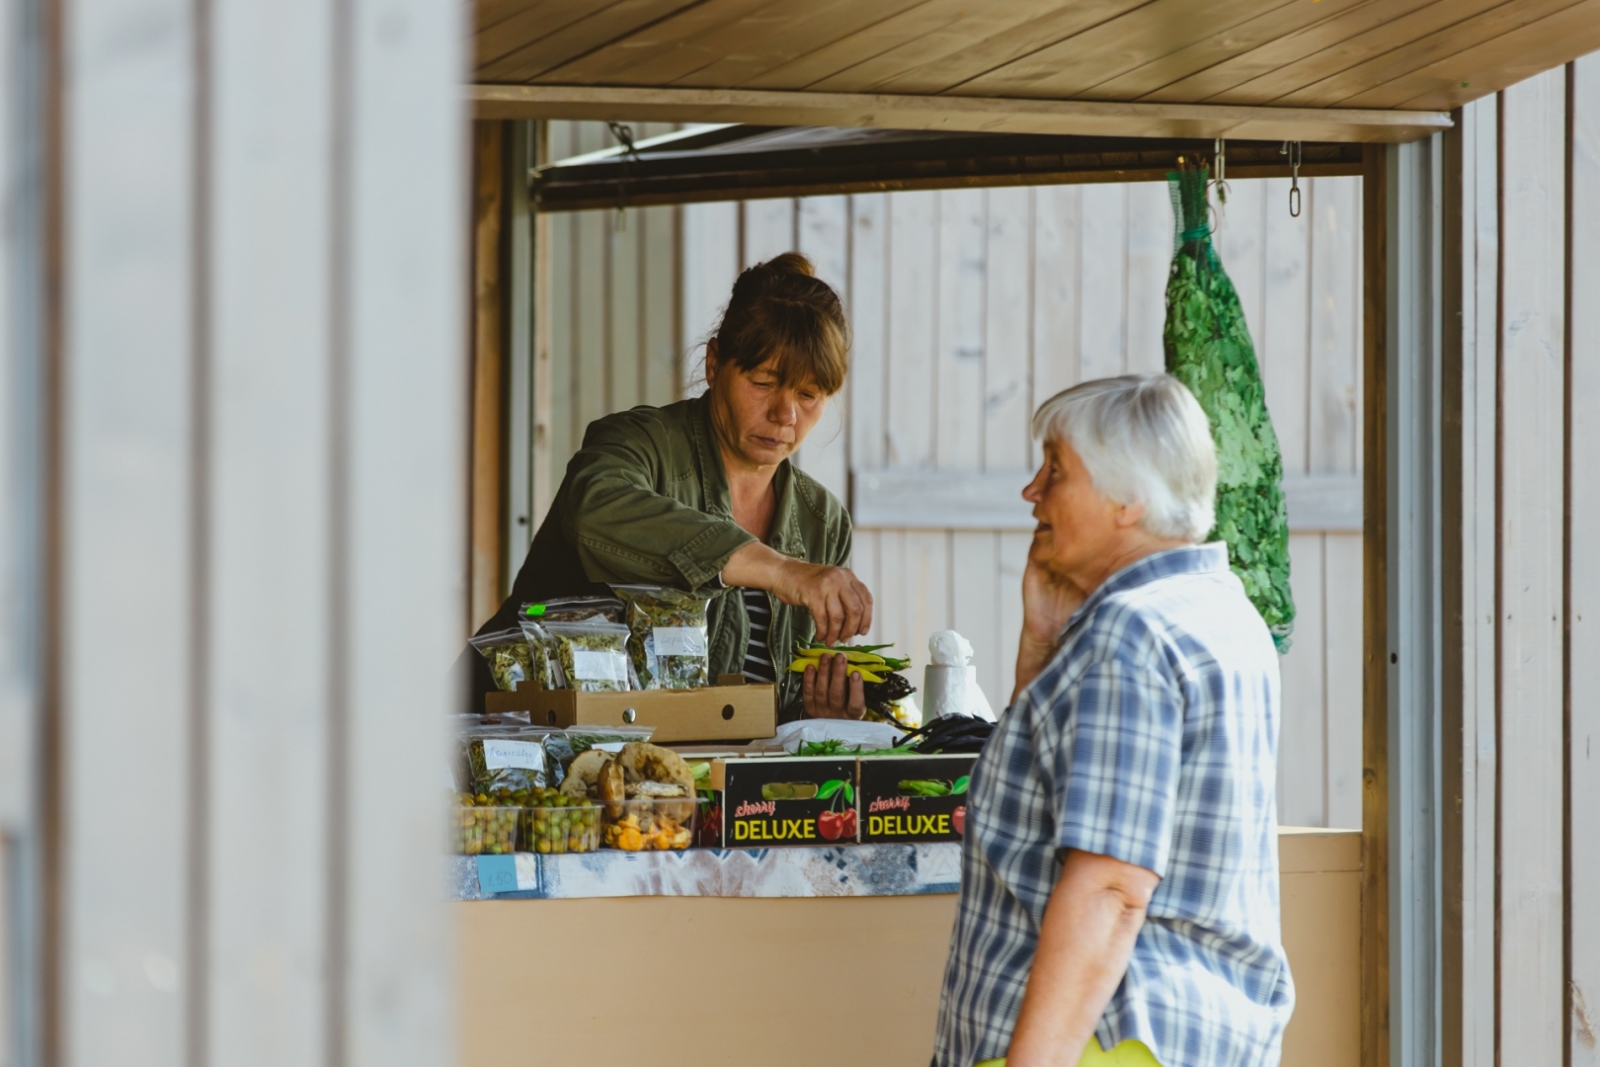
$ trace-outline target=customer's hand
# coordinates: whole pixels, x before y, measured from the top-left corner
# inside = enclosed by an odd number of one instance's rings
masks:
[[[850,719],[861,720],[865,714],[864,682],[860,674],[849,674],[846,656],[826,654],[820,657],[816,666],[807,666],[802,679],[802,697],[805,716],[812,718]]]
[[[721,572],[725,584],[767,590],[785,604],[807,608],[813,616],[818,641],[831,645],[868,632],[872,622],[873,604],[871,592],[848,568],[810,563],[785,556],[756,541],[742,547],[731,556]],[[773,650],[780,659],[787,656],[791,650]]]
[[[1054,656],[1061,631],[1085,598],[1084,592],[1076,585],[1052,573],[1045,565],[1030,558],[1023,575],[1023,602],[1024,618],[1018,653],[1013,702]]]

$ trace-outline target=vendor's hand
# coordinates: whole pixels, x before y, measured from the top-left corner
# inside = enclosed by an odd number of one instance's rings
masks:
[[[864,681],[859,673],[849,674],[847,657],[837,654],[824,654],[818,658],[818,666],[807,666],[803,674],[802,693],[804,714],[811,718],[851,719],[860,720],[865,715]]]
[[[873,609],[872,595],[865,585],[847,568],[813,564],[791,560],[780,575],[780,582],[770,591],[785,604],[804,607],[811,613],[816,629],[816,640],[831,646],[870,631]]]
[[[1024,618],[1018,653],[1013,701],[1054,656],[1061,631],[1085,599],[1085,594],[1078,586],[1053,574],[1045,565],[1030,558],[1023,575],[1023,600]]]

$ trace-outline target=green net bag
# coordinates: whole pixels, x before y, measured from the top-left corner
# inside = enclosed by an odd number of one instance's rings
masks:
[[[1279,446],[1266,406],[1259,370],[1239,298],[1210,241],[1207,169],[1202,168],[1168,174],[1176,224],[1175,249],[1166,292],[1167,313],[1163,335],[1167,371],[1185,384],[1197,398],[1210,421],[1218,457],[1216,524],[1207,539],[1226,541],[1231,567],[1266,623],[1280,654],[1289,650],[1295,612],[1289,578],[1288,533]]]

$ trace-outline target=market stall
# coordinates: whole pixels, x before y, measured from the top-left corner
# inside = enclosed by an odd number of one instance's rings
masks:
[[[966,789],[977,751],[991,727],[962,662],[934,662],[922,675],[922,709],[906,676],[911,660],[885,648],[857,646],[848,656],[869,681],[868,722],[777,721],[776,688],[708,674],[705,596],[621,586],[627,599],[571,598],[527,606],[516,629],[473,639],[501,688],[485,697],[485,714],[459,720],[451,887],[459,909],[463,1062],[622,1063],[647,1042],[653,1062],[669,1065],[732,1063],[807,1064],[832,1061],[917,1065],[927,1062],[960,876]],[[1289,1063],[1344,1067],[1358,1063],[1360,836],[1356,831],[1285,830],[1280,837],[1284,937],[1302,1000],[1285,1044]],[[506,1042],[506,1027],[536,1001],[538,1040]],[[929,650],[939,660],[964,660],[971,648],[947,632]],[[789,667],[804,670],[823,650],[801,646]]]

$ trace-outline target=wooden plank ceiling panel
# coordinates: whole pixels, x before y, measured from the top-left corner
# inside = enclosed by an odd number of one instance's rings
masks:
[[[891,46],[805,86],[811,90],[845,92],[940,92],[991,68],[997,61],[975,50],[997,39],[1031,40],[1033,48],[1109,19],[1134,5],[1124,0],[1100,0],[1068,6],[1041,4],[1036,0],[1003,0],[982,4],[965,3],[960,0],[941,0],[917,10],[940,14],[942,20],[915,36],[898,34],[893,26],[885,26],[874,44]]]
[[[1374,0],[1317,0],[1317,19],[1308,24],[1303,4],[1284,4],[1263,12],[1255,4],[1244,20],[1089,88],[1083,95],[1098,99],[1142,99],[1193,76],[1213,69],[1239,55],[1248,54],[1282,40],[1308,31],[1354,9],[1370,6]],[[1408,0],[1413,3],[1421,3],[1427,0]]]
[[[864,3],[860,0],[814,0],[798,5],[791,0],[781,0],[741,23],[731,23],[709,36],[707,49],[720,52],[720,58],[674,83],[686,87],[741,87],[797,58],[828,46],[920,4],[927,0],[879,0],[875,3]]]
[[[611,104],[581,94],[633,88],[679,90],[644,118],[704,121],[717,109],[751,115],[774,106],[773,121],[798,122],[807,108],[759,98],[766,91],[815,96],[822,114],[846,109],[868,125],[885,124],[873,113],[933,95],[1009,108],[1007,101],[1220,106],[1335,109],[1449,108],[1600,47],[1600,0],[1208,0],[787,0],[479,0],[474,9],[477,86],[544,86],[578,95],[520,100],[475,94],[491,110],[592,117]],[[1174,114],[1173,122],[1252,123],[1259,136],[1262,117]],[[1344,123],[1352,131],[1389,139],[1368,120],[1351,116]],[[690,97],[706,89],[729,94],[701,108]],[[926,119],[917,128],[938,121],[966,129],[973,118]],[[1085,125],[1055,132],[1100,132]],[[995,128],[1014,128],[998,115]]]
[[[562,9],[562,19],[576,9],[583,17],[565,23],[552,33],[544,5],[531,6],[524,14],[508,19],[480,35],[474,43],[478,56],[477,80],[481,82],[525,82],[591,52],[608,46],[627,52],[626,37],[680,10],[694,5],[695,0],[618,0],[612,3],[576,4],[568,0],[551,6]]]
[[[1343,106],[1418,107],[1450,109],[1543,72],[1570,60],[1600,50],[1600,1],[1585,0],[1555,14],[1494,37],[1473,48],[1453,54],[1397,80],[1347,99]],[[1365,104],[1369,99],[1380,103]]]
[[[1187,45],[1226,30],[1265,9],[1298,12],[1302,23],[1314,20],[1321,7],[1298,0],[1217,0],[1201,5],[1184,0],[1155,0],[961,84],[954,92],[964,95],[1009,97],[1016,96],[1074,97],[1085,89],[1159,59]]]
[[[757,69],[745,71],[746,77],[782,64],[810,47],[820,47],[857,33],[886,16],[924,0],[882,0],[878,3],[864,3],[860,0],[827,0],[817,3],[796,4],[787,0],[708,0],[678,12],[629,37],[624,46],[604,49],[542,74],[539,80],[563,84],[672,85],[707,69],[722,68],[713,84],[728,85],[725,61],[733,58]]]
[[[1409,19],[1397,20],[1375,32],[1377,48],[1387,45],[1389,49],[1353,66],[1342,53],[1326,58],[1325,63],[1340,63],[1340,71],[1312,82],[1302,80],[1317,67],[1307,63],[1297,79],[1303,86],[1273,97],[1270,102],[1279,105],[1325,107],[1362,105],[1348,102],[1376,87],[1397,81],[1459,53],[1494,40],[1536,22],[1557,6],[1548,0],[1515,0],[1494,4],[1481,0],[1443,0]],[[1421,36],[1414,33],[1426,20],[1442,23]],[[1580,6],[1573,0],[1564,0],[1560,7]],[[1248,102],[1229,93],[1229,102]]]
[[[1061,39],[1138,5],[1143,0],[990,0],[982,5],[958,0],[931,0],[893,19],[886,20],[855,36],[798,59],[748,83],[749,88],[778,89],[817,88],[820,82],[872,60],[929,33],[954,32],[970,13],[974,25],[987,25],[994,34],[975,47],[939,59],[942,75],[933,75],[937,88],[895,91],[937,91],[1039,47],[1042,43]]]
[[[1358,37],[1366,32],[1401,19],[1416,9],[1436,4],[1440,0],[1365,0],[1343,10],[1335,9],[1331,16],[1276,39],[1234,54],[1169,85],[1146,94],[1141,99],[1156,102],[1192,102],[1221,100],[1223,94],[1292,67],[1307,58],[1338,48],[1359,48]]]
[[[478,0],[477,3],[466,3],[474,33],[479,33],[521,13],[531,6],[528,0]],[[578,18],[582,12],[573,12],[569,18]],[[559,0],[545,0],[545,3],[559,3]]]

